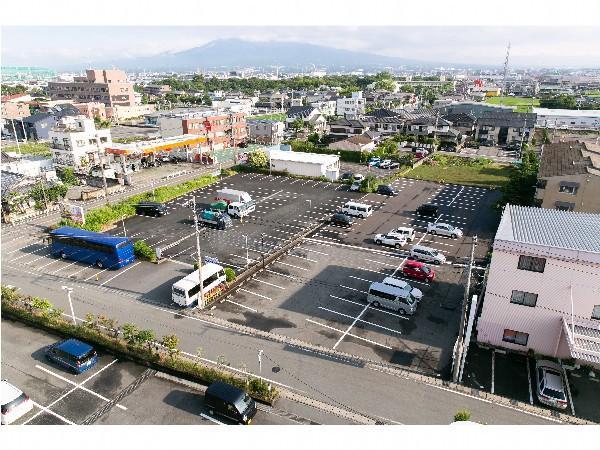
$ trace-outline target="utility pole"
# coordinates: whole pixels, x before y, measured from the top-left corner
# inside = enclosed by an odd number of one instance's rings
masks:
[[[124,235],[124,237],[127,237],[126,233],[126,229],[125,225],[124,220],[126,216],[127,215],[122,215],[122,224]]]
[[[40,183],[42,190],[44,201],[44,208],[45,212],[47,212],[48,206],[48,202],[45,189],[44,182],[43,178],[40,178]]]
[[[11,119],[12,126],[13,130],[13,132],[17,146],[18,150],[18,153],[21,154],[20,146],[14,123],[16,119]]]
[[[246,257],[246,269],[249,265],[249,258],[248,241],[248,236],[246,235],[242,235],[245,239]]]
[[[71,313],[72,318],[74,325],[77,325],[72,302],[71,295],[73,288],[65,286],[62,286],[62,289],[67,291],[68,302],[70,307]]]
[[[203,282],[202,265],[201,252],[199,231],[198,224],[198,219],[197,215],[195,194],[194,193],[192,200],[194,219],[196,239],[197,262],[198,266],[199,275],[200,297],[198,304],[199,309],[204,307],[204,289]]]
[[[100,159],[100,163],[103,182],[103,186],[105,197],[106,204],[109,205],[109,200],[108,196],[107,183],[105,174],[104,161],[105,163],[104,155],[100,152],[102,152],[100,145],[100,139],[98,135],[96,135],[96,142],[98,150],[98,154]]]
[[[464,330],[467,318],[466,315],[471,282],[471,275],[473,267],[474,253],[477,242],[477,237],[476,235],[472,237],[472,242],[470,258],[467,274],[467,281],[465,290],[461,307],[461,311],[459,331],[457,342],[456,351],[454,355],[453,366],[453,382],[458,382],[460,371],[462,356],[464,351],[463,347],[464,343]]]
[[[28,141],[24,125],[23,119],[21,116],[20,119],[24,136],[25,143],[29,142]]]

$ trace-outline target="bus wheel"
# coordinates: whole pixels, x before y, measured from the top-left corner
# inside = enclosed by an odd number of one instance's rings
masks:
[[[60,258],[62,259],[66,259],[66,253],[63,251],[61,251],[60,254]]]
[[[373,306],[377,308],[381,307],[380,306],[380,303],[375,301],[374,303],[373,301]]]
[[[103,262],[101,260],[97,260],[96,262],[96,266],[99,268],[103,268]]]

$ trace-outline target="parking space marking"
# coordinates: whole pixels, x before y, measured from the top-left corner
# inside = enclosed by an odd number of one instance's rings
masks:
[[[301,247],[296,247],[297,250],[309,251],[310,252],[320,254],[326,256],[330,256],[326,253],[314,250]]]
[[[16,261],[22,258],[29,256],[33,254],[37,254],[37,252],[38,252],[46,250],[47,251],[47,248],[45,247],[39,249],[29,253],[26,253],[16,258],[12,258],[11,261],[12,262]],[[41,257],[46,256],[50,254],[50,252],[48,252],[44,255]]]
[[[340,287],[344,288],[358,292],[365,294],[368,294],[368,292],[364,291],[354,288],[343,285],[340,285]]]
[[[276,271],[270,270],[272,269],[265,269],[265,271],[271,273],[284,277],[292,279],[297,279],[296,277],[286,274],[281,273]]]
[[[32,400],[33,405],[42,410],[38,413],[45,412],[54,416],[66,423],[70,425],[77,425],[77,424],[73,422],[58,414],[44,406]],[[29,422],[29,421],[23,424],[24,425]]]
[[[295,268],[301,270],[308,271],[308,269],[297,266],[291,264],[280,262],[282,261],[276,260],[278,261],[274,261],[274,263],[278,263],[283,265]]]
[[[291,253],[287,253],[288,256],[290,256],[305,260],[312,262],[319,262],[316,260],[312,259],[302,256],[296,255]]]
[[[366,282],[370,283],[374,283],[373,281],[358,277],[349,275],[351,276],[348,277],[355,279]]]
[[[377,263],[383,265],[392,267],[396,267],[395,265],[378,261],[375,260],[365,259],[367,261]]]
[[[287,289],[285,288],[280,286],[264,281],[257,278],[253,278],[253,280],[270,286],[283,290]]]
[[[363,323],[369,324],[382,329],[401,335],[402,333],[399,331],[373,323],[373,322],[366,321],[362,319],[357,319],[356,320]],[[352,319],[355,319],[354,317],[346,314],[342,313],[326,308],[322,307],[317,307],[320,309],[336,314]],[[367,307],[369,306],[371,305],[367,305]]]
[[[93,278],[98,276],[107,270],[109,269],[107,268],[104,269],[100,271],[95,274],[93,274],[89,277],[84,280],[84,281],[88,281]]]
[[[262,298],[267,300],[272,301],[272,299],[266,296],[252,292],[242,288],[239,288],[238,291],[246,292],[246,293]]]
[[[16,250],[13,250],[4,254],[9,255],[19,251],[23,251],[25,249],[33,246],[37,244],[37,245],[41,245],[39,243],[35,242],[33,243],[21,248],[17,248]]]
[[[380,275],[382,275],[386,277],[389,276],[389,275],[378,271],[362,267],[357,267],[358,269],[367,271],[379,274]]]
[[[69,277],[73,277],[87,268],[94,266],[93,262],[92,264],[91,264],[87,266],[82,267],[81,269],[70,275],[69,276]]]
[[[77,386],[77,383],[74,382],[58,374],[57,374],[50,370],[36,364],[35,367],[47,373],[72,385]],[[79,389],[80,389],[93,395],[107,402],[111,400],[89,389],[79,385]],[[116,406],[123,410],[127,410],[127,408],[120,404],[116,404]]]
[[[256,313],[257,313],[257,310],[244,305],[233,301],[228,299],[224,299],[226,300],[224,301],[235,305],[242,308],[247,309]]]
[[[48,409],[57,403],[65,398],[73,392],[78,389],[84,384],[101,373],[119,360],[117,358],[110,363],[105,366],[68,391],[55,400],[46,407]],[[25,425],[33,420],[44,411],[40,411],[37,413],[21,425]]]
[[[75,261],[67,265],[62,267],[51,273],[53,275],[64,269],[69,267],[77,263],[79,261]]]
[[[361,337],[351,333],[348,333],[347,335],[356,339],[364,341],[387,349],[392,350],[392,347]],[[344,331],[337,329],[337,328],[326,325],[313,320],[306,318],[305,320],[309,322],[331,330],[336,331],[340,333],[344,333]]]
[[[204,418],[210,421],[219,425],[226,425],[226,424],[215,419],[211,417],[210,416],[203,413],[200,413],[199,415]]]
[[[124,270],[118,273],[112,277],[100,284],[100,286],[104,286],[107,283],[113,280],[124,273],[142,263],[139,260],[138,262],[130,266]]]

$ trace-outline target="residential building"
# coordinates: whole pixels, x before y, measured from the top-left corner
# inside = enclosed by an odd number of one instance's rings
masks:
[[[366,115],[362,116],[361,120],[369,125],[369,128],[376,131],[382,135],[387,136],[402,133],[404,129],[405,121],[400,113],[387,109],[375,109]]]
[[[366,101],[361,90],[357,92],[353,92],[351,98],[338,98],[336,108],[336,114],[350,119],[355,119],[364,114],[365,112],[365,103]]]
[[[340,163],[340,159],[338,155],[319,154],[298,152],[277,150],[268,150],[270,163],[272,171],[284,171],[294,175],[318,177],[325,177],[333,182],[339,178]]]
[[[5,102],[1,102],[1,115],[2,119],[19,119],[24,118],[30,116],[30,111],[28,103]]]
[[[167,93],[171,92],[171,87],[168,85],[154,85],[150,84],[152,85],[147,85],[143,87],[143,91],[148,95],[155,96],[161,96]]]
[[[115,105],[111,107],[106,107],[106,115],[108,119],[118,122],[121,121],[134,118],[140,118],[145,115],[156,111],[156,104],[139,104],[137,105],[126,106],[120,105]]]
[[[600,214],[562,211],[551,209],[506,205],[495,238],[481,313],[477,325],[477,342],[521,352],[533,351],[538,354],[559,358],[573,358],[581,364],[592,364],[600,368],[600,345],[598,341],[600,325],[600,232]]]
[[[102,120],[107,120],[107,109],[104,103],[100,102],[90,102],[86,103],[77,103],[73,105],[78,109],[81,114],[91,119],[98,118]]]
[[[278,145],[283,142],[285,125],[282,121],[268,120],[247,120],[248,136],[248,142],[258,143],[266,145]]]
[[[333,116],[336,114],[336,110],[337,102],[334,100],[323,100],[319,101],[313,102],[309,105],[320,110],[323,115],[328,116]]]
[[[20,140],[47,140],[49,131],[56,121],[55,117],[50,113],[36,113],[25,118],[17,120],[6,120],[5,127],[9,134],[16,132],[16,137]]]
[[[222,100],[212,100],[212,108],[221,109],[228,111],[235,112],[240,112],[250,116],[253,106],[255,102],[252,98],[227,98]]]
[[[451,123],[452,128],[458,130],[461,134],[469,136],[474,135],[475,127],[477,119],[472,114],[468,113],[451,113],[442,116],[442,120],[443,119]]]
[[[16,154],[10,155],[2,151],[1,163],[0,168],[4,172],[23,175],[29,177],[38,177],[45,173],[53,170],[53,165],[51,159],[38,156],[28,155],[20,155]]]
[[[337,140],[344,139],[351,136],[360,135],[371,129],[371,125],[362,120],[342,118],[331,121],[328,126],[329,130],[328,134],[331,139]]]
[[[375,149],[376,143],[375,138],[370,134],[373,132],[365,132],[364,134],[352,136],[345,139],[340,140],[333,143],[328,146],[330,149],[339,150],[351,151],[364,152],[370,152]]]
[[[462,113],[468,113],[479,119],[484,113],[497,112],[511,112],[515,111],[516,107],[491,104],[482,102],[477,102],[470,101],[466,102],[454,102],[448,105],[444,105],[439,108],[433,107],[436,109],[443,115],[447,114]]]
[[[536,126],[543,128],[551,128],[600,131],[600,110],[573,110],[559,109],[537,108],[533,108],[533,113],[537,114]]]
[[[120,105],[125,106],[131,106],[136,104],[134,94],[133,84],[128,81],[125,72],[120,70],[95,70],[91,69],[86,71],[86,76],[74,77],[73,82],[48,82],[47,91],[52,100],[73,100],[80,103],[93,102],[101,102],[108,106]]]
[[[99,164],[106,148],[112,145],[111,133],[109,128],[101,129],[96,129],[94,121],[82,115],[73,117],[65,117],[59,120],[49,133],[50,145],[52,152],[52,156],[55,167],[68,167],[72,168],[77,172],[86,172],[91,166]]]
[[[574,142],[544,144],[542,148],[536,193],[536,204],[544,208],[572,211],[600,213],[600,147],[592,150],[593,144]]]
[[[285,121],[286,129],[290,129],[292,124],[298,119],[303,120],[304,128],[322,134],[325,132],[327,122],[320,110],[312,106],[291,106],[286,112],[286,119]]]
[[[528,113],[504,112],[484,112],[477,122],[475,136],[475,140],[480,141],[485,141],[494,145],[520,144],[521,141],[528,142],[533,135],[536,121],[536,114]]]

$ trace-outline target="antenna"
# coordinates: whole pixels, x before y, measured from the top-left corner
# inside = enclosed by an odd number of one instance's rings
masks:
[[[511,45],[509,41],[507,48],[505,60],[504,64],[503,81],[503,90],[502,95],[506,95],[507,83],[508,68],[510,51]]]

